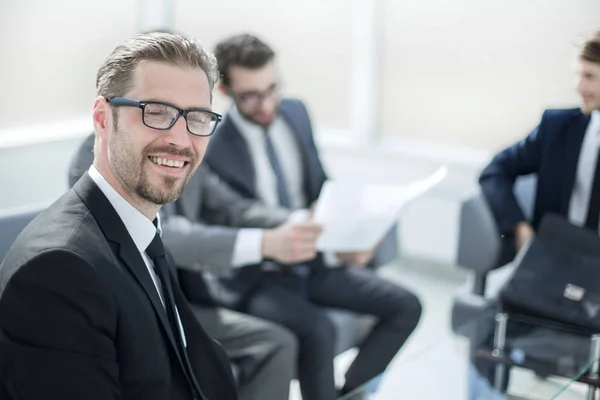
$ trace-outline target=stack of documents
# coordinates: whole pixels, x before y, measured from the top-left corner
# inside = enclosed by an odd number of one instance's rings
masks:
[[[327,181],[323,188],[315,209],[314,220],[323,225],[323,230],[317,241],[317,247],[319,251],[336,252],[353,252],[370,251],[374,249],[397,220],[400,212],[405,205],[423,194],[436,185],[445,177],[447,170],[445,166],[440,168],[432,175],[420,180],[401,185],[359,184],[349,182]]]

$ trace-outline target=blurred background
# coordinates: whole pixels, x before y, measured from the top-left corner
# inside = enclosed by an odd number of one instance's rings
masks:
[[[35,202],[51,201],[66,189],[66,167],[78,142],[91,130],[90,113],[94,97],[95,75],[102,61],[117,44],[136,32],[163,28],[172,29],[197,38],[212,49],[216,42],[228,35],[245,31],[257,34],[275,48],[286,94],[303,99],[309,107],[318,141],[332,176],[340,179],[350,177],[393,182],[424,176],[444,163],[451,171],[445,181],[422,200],[406,209],[401,226],[403,254],[451,264],[455,258],[456,206],[459,200],[475,186],[477,173],[493,153],[528,133],[537,123],[543,108],[576,106],[574,55],[578,41],[599,26],[600,2],[593,0],[334,0],[106,0],[99,2],[72,0],[4,0],[0,2],[0,88],[0,181],[3,193],[0,197],[0,209]],[[217,95],[216,109],[224,112],[229,102]]]
[[[437,292],[441,281],[449,283],[448,291],[465,281],[465,275],[456,265],[459,206],[462,200],[476,189],[478,173],[495,152],[527,134],[537,124],[544,108],[577,106],[574,63],[578,41],[599,28],[600,2],[596,0],[115,0],[91,1],[69,0],[1,0],[0,5],[0,173],[0,210],[32,203],[52,202],[67,188],[67,168],[80,141],[92,131],[91,114],[97,69],[112,49],[134,33],[155,29],[170,29],[196,38],[209,48],[228,35],[244,32],[256,34],[276,49],[285,94],[303,99],[310,110],[317,140],[331,177],[395,183],[424,177],[446,164],[449,173],[442,183],[406,208],[399,219],[401,259],[406,261],[406,278],[422,292]],[[225,112],[229,102],[217,94],[216,111]]]

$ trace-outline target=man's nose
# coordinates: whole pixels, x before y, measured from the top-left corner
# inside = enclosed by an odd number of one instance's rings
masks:
[[[190,146],[191,142],[190,134],[187,129],[187,123],[184,117],[180,116],[176,122],[171,128],[166,131],[166,135],[164,135],[164,140],[166,144],[173,145],[182,148],[186,148]]]

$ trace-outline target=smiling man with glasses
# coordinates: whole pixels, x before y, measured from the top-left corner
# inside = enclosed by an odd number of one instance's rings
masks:
[[[218,76],[215,57],[193,40],[178,35],[155,33],[136,36],[117,47],[99,69],[96,80],[97,94],[92,113],[95,136],[94,163],[77,183],[31,223],[14,243],[0,267],[0,398],[16,400],[58,399],[114,400],[237,400],[237,394],[231,368],[224,351],[204,330],[187,301],[163,245],[158,213],[162,206],[177,199],[202,162],[209,138],[221,117],[211,111],[212,91]]]

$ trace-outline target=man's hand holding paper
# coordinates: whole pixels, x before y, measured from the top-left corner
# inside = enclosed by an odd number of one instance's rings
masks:
[[[316,241],[318,236],[321,231],[321,225],[313,221],[290,221],[274,229],[266,230],[263,235],[262,250],[263,257],[272,259],[285,264],[291,264],[303,262],[313,259],[316,255]]]
[[[287,224],[268,233],[265,237],[266,252],[273,258],[282,262],[294,262],[307,261],[319,251],[325,253],[329,264],[337,266],[343,265],[361,267],[367,265],[373,258],[376,251],[384,236],[395,223],[402,208],[409,202],[417,198],[436,185],[443,179],[447,171],[446,167],[441,167],[433,174],[427,178],[401,185],[378,185],[370,184],[358,185],[354,182],[343,182],[329,181],[325,183],[318,201],[312,204],[310,210],[299,210],[294,212]],[[285,243],[294,244],[288,247]]]

